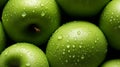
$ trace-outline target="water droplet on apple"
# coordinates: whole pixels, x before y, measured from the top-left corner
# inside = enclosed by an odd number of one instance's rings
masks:
[[[82,48],[81,44],[80,46],[79,44],[79,48]]]
[[[78,62],[81,60],[77,59],[77,63]]]
[[[69,42],[69,40],[66,41]]]
[[[81,33],[82,32],[78,31],[77,34],[80,35]]]
[[[75,62],[75,65],[77,65],[77,62]]]
[[[27,15],[26,12],[23,12],[22,15],[23,18]]]
[[[94,48],[94,46],[90,47],[93,48]]]
[[[113,18],[113,22],[114,21],[117,19]]]
[[[19,55],[22,56],[22,54]]]
[[[108,50],[107,49],[103,52],[106,53],[107,53]]]
[[[73,56],[69,55],[69,59],[70,58]]]
[[[73,48],[75,48],[75,45],[73,45]]]
[[[68,60],[65,60],[66,63],[68,63]]]
[[[99,38],[97,38],[97,41],[99,41]]]
[[[65,49],[62,50],[65,51]]]
[[[65,52],[62,53],[65,54]]]
[[[3,15],[6,17],[7,15],[8,14]]]
[[[13,13],[16,14],[15,10]]]
[[[34,13],[35,11],[36,10],[31,11]]]
[[[30,65],[32,64],[28,63],[27,62],[26,67],[30,67]]]
[[[83,54],[81,57],[81,59],[84,59],[85,58]]]
[[[97,43],[97,40],[95,40],[95,43]]]
[[[120,25],[118,25],[119,30],[120,29]]]
[[[41,3],[41,6],[43,6],[45,5]]]
[[[120,23],[120,21],[117,22]]]
[[[110,19],[110,23],[112,24],[112,19]]]
[[[13,15],[14,14],[9,15],[12,17]]]
[[[112,19],[113,17],[114,16],[109,17]]]
[[[112,12],[111,14],[113,15],[115,13]]]
[[[5,54],[6,57],[8,53],[8,50]]]
[[[64,64],[63,61],[62,64]]]
[[[67,45],[67,48],[70,48],[70,45]]]
[[[115,25],[114,29],[120,29],[120,25],[116,26]]]
[[[33,7],[36,9],[37,9],[37,6]]]
[[[8,21],[8,19],[5,20]]]
[[[120,15],[116,15],[117,19],[119,16]]]
[[[45,16],[45,12],[43,12],[42,11],[41,16]]]
[[[61,61],[61,58],[58,59]]]
[[[23,9],[26,10],[25,6]]]
[[[75,58],[75,55],[71,56],[74,58]]]
[[[58,36],[58,40],[61,40],[63,38],[60,34],[60,36]]]
[[[78,38],[75,38],[75,42],[77,39]]]
[[[68,53],[70,53],[70,50],[68,50]]]
[[[81,56],[78,55],[77,57],[79,58]]]

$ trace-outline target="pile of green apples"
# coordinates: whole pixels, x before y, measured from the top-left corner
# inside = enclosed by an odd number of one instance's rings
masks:
[[[120,67],[120,35],[120,0],[0,0],[0,54],[0,67]]]

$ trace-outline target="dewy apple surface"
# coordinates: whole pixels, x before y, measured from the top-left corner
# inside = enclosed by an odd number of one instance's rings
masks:
[[[34,43],[36,45],[41,45],[46,42],[47,42],[47,41],[52,33],[58,28],[60,23],[60,19],[59,8],[57,6],[56,2],[53,0],[46,0],[48,1],[44,0],[9,0],[5,7],[3,11],[2,17],[3,25],[4,27],[6,32],[10,38],[16,42],[25,42]]]

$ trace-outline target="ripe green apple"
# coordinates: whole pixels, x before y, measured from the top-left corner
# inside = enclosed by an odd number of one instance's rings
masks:
[[[56,0],[57,2],[64,11],[68,14],[74,16],[88,17],[94,16],[99,13],[110,0]]]
[[[27,42],[35,44],[40,45],[44,43],[48,40],[50,36],[59,26],[60,19],[59,8],[57,6],[56,2],[53,0],[9,0],[5,7],[3,11],[2,17],[3,25],[5,28],[5,30],[10,38],[15,41],[18,42]]]
[[[32,44],[28,43],[16,43],[12,45],[5,49],[0,56],[0,67],[49,67],[48,61],[46,57],[46,56],[43,51],[36,46]]]
[[[120,67],[120,59],[111,59],[113,60],[109,60],[104,63],[101,67]]]
[[[107,38],[108,41],[110,45],[114,48],[118,50],[120,50],[120,40],[119,42],[120,38],[120,6],[119,8],[120,4],[120,0],[113,0],[110,2],[109,3],[105,8],[102,13],[100,18],[100,22],[99,25],[101,29],[104,33]]]
[[[4,49],[6,45],[6,39],[5,35],[1,21],[0,22],[0,55],[1,53]]]
[[[72,22],[68,22],[68,23],[63,25],[57,29],[48,42],[46,50],[46,55],[48,59],[49,63],[51,66],[52,67],[98,67],[98,66],[104,59],[106,55],[107,49],[107,42],[105,37],[101,30],[95,25],[89,22],[85,21],[70,21]]]

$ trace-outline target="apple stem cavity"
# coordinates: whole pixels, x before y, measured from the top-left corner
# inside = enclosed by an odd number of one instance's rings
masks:
[[[29,32],[36,33],[37,33],[41,32],[40,28],[35,24],[32,24],[28,27],[29,31]]]
[[[34,27],[34,29],[36,32],[40,32],[40,29],[38,27]]]
[[[20,67],[20,65],[15,63],[12,63],[8,65],[11,67]]]
[[[20,60],[18,59],[12,59],[14,60],[9,60],[7,63],[8,67],[20,67],[21,63],[20,65]]]

